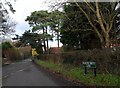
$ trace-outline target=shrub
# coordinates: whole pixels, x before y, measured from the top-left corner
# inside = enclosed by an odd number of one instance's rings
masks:
[[[2,50],[9,49],[9,48],[13,48],[13,46],[9,43],[11,42],[3,42],[2,45]]]
[[[29,58],[31,56],[32,52],[32,50],[30,46],[25,46],[27,47],[19,47],[18,50],[19,51],[21,56],[22,56],[23,59]]]
[[[7,59],[13,61],[26,59],[30,57],[31,55],[31,47],[22,47],[18,48],[10,48],[3,51],[4,54]]]
[[[10,48],[12,49],[8,49],[4,51],[5,55],[7,59],[12,61],[19,60],[21,59],[20,54],[18,50],[14,48]]]
[[[78,67],[82,66],[82,62],[91,61],[95,61],[96,63],[97,69],[97,73],[102,73],[104,74],[109,73],[113,74],[120,75],[120,68],[119,70],[120,66],[120,48],[116,48],[116,50],[114,49],[101,49],[85,50],[81,50],[68,52],[64,52],[59,54],[46,54],[40,55],[39,59],[40,58],[44,60],[51,61],[57,63],[55,62],[60,62],[64,64],[70,64],[76,66],[80,66]]]
[[[51,62],[57,63],[61,62],[61,58],[60,54],[41,54],[38,58],[42,60],[45,60]]]
[[[5,58],[6,57],[4,51],[6,51],[6,50],[14,47],[9,43],[11,42],[2,42],[2,44],[0,46],[2,49],[2,57]]]
[[[112,50],[114,49],[101,49],[103,50],[97,49],[93,49],[95,50],[83,50],[71,52],[67,52],[62,54],[61,57],[62,55],[62,63],[64,64],[68,64],[66,63],[72,64],[76,66],[82,66],[82,62],[89,61],[95,61],[97,66],[97,72],[102,73],[110,73],[120,75],[120,69],[119,71],[120,65],[119,66],[120,62],[120,49],[118,49],[115,51]]]

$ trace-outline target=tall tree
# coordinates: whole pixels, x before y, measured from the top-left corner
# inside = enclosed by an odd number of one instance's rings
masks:
[[[50,23],[51,31],[52,29],[55,33],[57,37],[58,45],[59,48],[60,39],[60,35],[61,27],[63,20],[64,16],[63,12],[61,12],[57,10],[50,12],[49,19],[50,19]]]
[[[115,9],[117,4],[117,2],[107,2],[101,3],[103,2],[98,2],[98,0],[94,3],[90,2],[85,2],[81,3],[75,2],[76,6],[78,6],[79,10],[83,12],[87,19],[89,23],[92,27],[94,31],[97,35],[98,36],[103,47],[110,47],[110,34],[111,30],[113,30],[115,19],[118,14],[120,10],[118,9],[120,9],[119,7],[116,11]],[[96,25],[93,23],[97,22],[99,24],[100,28],[98,29]]]
[[[33,47],[31,48],[36,48],[37,52],[40,54],[44,53],[43,52],[42,45],[43,47],[42,43],[43,35],[42,34],[32,33],[31,34],[30,30],[27,31],[26,30],[22,36],[21,35],[19,42],[20,40],[21,45],[19,46],[25,46],[30,45]]]
[[[47,31],[48,29],[49,22],[48,19],[49,21],[48,16],[49,15],[47,11],[41,10],[43,11],[36,11],[32,12],[30,16],[27,17],[26,21],[28,21],[30,25],[30,26],[34,27],[32,29],[33,32],[38,31],[44,30],[43,31],[44,39],[43,40],[44,46],[44,50],[47,51],[48,47],[48,39],[51,38]],[[46,40],[47,42],[47,49],[46,46]]]
[[[93,31],[91,26],[87,20],[87,19],[84,15],[75,4],[76,3],[70,3],[65,5],[64,6],[64,19],[61,32],[61,42],[65,45],[69,46],[74,47],[77,49],[83,49],[94,48],[98,48],[101,46],[98,43],[99,43],[98,38]],[[94,42],[95,44],[93,45],[92,43]],[[98,24],[96,23],[95,23],[96,25]],[[97,45],[96,43],[97,42]]]

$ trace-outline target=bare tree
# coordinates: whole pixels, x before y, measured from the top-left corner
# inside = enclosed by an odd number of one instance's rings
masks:
[[[15,32],[14,27],[15,29],[16,22],[12,21],[12,20],[9,15],[9,11],[11,11],[14,15],[15,10],[13,9],[12,4],[8,1],[5,0],[4,2],[0,1],[0,35],[4,35],[11,34]],[[5,8],[5,6],[6,4],[9,8],[9,10]]]
[[[117,2],[112,2],[106,3],[106,7],[103,8],[105,9],[101,9],[104,7],[100,7],[102,6],[102,3],[99,3],[98,0],[96,0],[96,2],[91,4],[90,2],[84,2],[84,8],[82,4],[81,6],[82,2],[81,4],[77,2],[74,3],[79,7],[80,11],[82,11],[88,20],[88,21],[93,28],[93,29],[98,36],[100,40],[101,44],[103,44],[103,47],[110,47],[110,32],[113,28],[113,25],[115,21],[115,17],[118,15],[119,9],[119,7],[116,11],[115,9],[117,4]],[[97,22],[100,26],[100,30],[101,28],[100,32],[97,27],[95,25],[93,21]],[[91,20],[91,16],[88,12],[88,11],[92,11],[92,15],[96,16],[92,19]],[[88,8],[89,9],[84,10],[84,9],[85,5],[87,9]],[[106,12],[103,11],[106,10]]]

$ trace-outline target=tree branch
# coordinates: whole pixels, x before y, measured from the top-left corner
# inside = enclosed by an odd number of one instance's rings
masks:
[[[102,21],[105,23],[106,26],[107,24],[106,20],[105,20],[103,15],[101,11],[100,15],[101,13],[101,17]]]
[[[87,4],[89,3],[85,0],[84,0],[87,5],[88,6],[89,6],[91,10],[95,13],[96,13],[96,12],[90,4]]]
[[[75,2],[75,3],[84,14],[87,18],[90,24],[93,28],[94,30],[97,34],[100,39],[101,42],[103,42],[103,40],[102,36],[94,25],[85,11],[79,6],[77,2]]]
[[[113,17],[111,21],[110,22],[110,26],[108,31],[110,31],[111,30],[113,26],[113,22],[116,16],[117,16],[117,12]]]
[[[101,18],[99,9],[98,4],[98,2],[96,2],[96,15],[97,17],[102,30],[103,30],[104,34],[106,32],[105,28],[103,24],[103,22]]]

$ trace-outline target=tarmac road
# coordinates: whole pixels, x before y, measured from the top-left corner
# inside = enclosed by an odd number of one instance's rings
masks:
[[[3,67],[2,70],[2,86],[70,86],[70,84],[62,80],[57,80],[59,79],[54,78],[54,76],[48,75],[50,74],[45,72],[37,66],[29,59],[28,59],[20,62],[13,63],[9,65]]]

